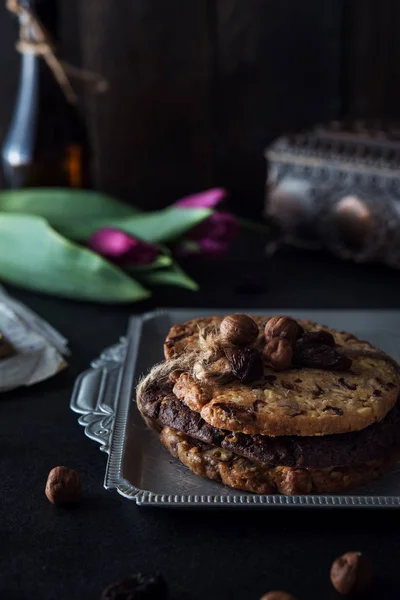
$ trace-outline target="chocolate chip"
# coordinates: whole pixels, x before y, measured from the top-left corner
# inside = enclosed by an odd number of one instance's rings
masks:
[[[320,331],[310,332],[304,334],[298,342],[298,344],[323,344],[332,347],[335,345],[335,341],[331,333],[321,330]]]
[[[396,388],[396,385],[391,382],[389,382],[386,384],[388,389],[392,389]]]
[[[295,390],[295,386],[289,382],[283,381],[281,381],[281,383],[282,387],[288,390],[292,390],[291,391]]]
[[[315,384],[316,388],[312,393],[313,394],[313,398],[317,398],[324,394],[324,390],[317,384]]]
[[[227,413],[230,418],[247,421],[255,419],[253,408],[241,405],[236,405],[220,402],[214,404],[214,407],[220,408],[222,410]]]
[[[385,384],[385,382],[379,377],[377,377],[375,378],[378,384],[382,386],[386,385]]]
[[[349,383],[343,378],[339,378],[338,381],[342,386],[350,390],[356,390],[358,385]]]
[[[329,410],[332,411],[336,414],[342,416],[343,414],[343,410],[337,407],[331,406],[327,406],[323,409],[323,413],[324,412]]]
[[[233,375],[243,383],[260,380],[263,376],[264,369],[261,354],[256,348],[226,348],[225,351],[226,356],[230,364]]]
[[[258,412],[260,407],[265,406],[266,406],[267,403],[265,401],[261,400],[256,400],[253,404],[254,411],[257,412]]]
[[[372,395],[375,397],[380,397],[382,396],[382,392],[379,390],[376,389],[374,390]]]
[[[333,348],[324,344],[298,344],[292,358],[293,366],[300,366],[310,368],[340,371],[345,371],[349,369],[352,363],[351,359],[344,355],[339,353]]]
[[[297,402],[294,400],[284,399],[286,400],[281,400],[278,404],[279,406],[283,408],[287,408],[287,414],[290,416],[296,416],[302,414],[303,411],[300,408]]]
[[[302,383],[303,380],[299,378],[298,378],[293,381],[296,383]]]

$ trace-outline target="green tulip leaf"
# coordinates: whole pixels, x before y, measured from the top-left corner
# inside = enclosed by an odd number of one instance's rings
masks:
[[[152,263],[143,265],[130,265],[123,268],[130,273],[139,273],[151,271],[162,268],[168,267],[172,264],[173,260],[169,255],[162,255],[157,256],[155,260]]]
[[[37,216],[0,213],[0,279],[12,284],[32,290],[76,299],[105,302],[132,302],[144,299],[150,295],[148,291],[127,274],[98,255],[69,241],[52,229],[44,219]]]
[[[198,284],[185,273],[175,261],[168,269],[157,270],[146,273],[140,273],[140,279],[144,285],[152,286],[155,285],[166,285],[177,286],[189,289],[196,292],[199,288]]]
[[[111,219],[128,217],[139,212],[138,210],[111,197],[94,191],[84,190],[73,190],[66,188],[28,188],[24,189],[5,191],[0,192],[0,212],[24,214],[30,214],[42,217],[48,221],[52,227],[61,230],[67,229],[77,223],[88,222],[99,219],[107,221]]]
[[[92,234],[103,227],[114,227],[122,230],[129,234],[142,240],[154,243],[163,243],[172,241],[180,237],[192,229],[211,215],[213,211],[209,209],[197,209],[173,207],[169,207],[162,210],[149,213],[141,213],[126,217],[106,219],[102,218],[94,218],[86,223],[76,222],[61,230],[64,235],[73,239],[81,241],[87,240]]]

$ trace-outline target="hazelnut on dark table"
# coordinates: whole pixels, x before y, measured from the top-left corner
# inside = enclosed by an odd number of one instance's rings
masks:
[[[81,501],[82,489],[81,478],[77,471],[68,468],[64,466],[57,466],[50,471],[47,481],[45,491],[46,496],[51,503],[55,505],[63,505],[75,503]]]
[[[365,555],[359,552],[347,552],[335,560],[331,567],[330,576],[332,584],[337,591],[343,595],[358,594],[368,588],[372,581],[372,565],[370,559]]]
[[[244,314],[235,314],[227,316],[223,319],[220,325],[220,334],[221,342],[226,345],[245,346],[251,345],[257,339],[259,331],[258,327],[254,320]]]

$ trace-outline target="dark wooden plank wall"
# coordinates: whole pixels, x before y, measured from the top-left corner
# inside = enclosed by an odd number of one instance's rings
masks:
[[[235,192],[235,199],[239,206],[244,203],[247,193],[257,194],[258,201],[262,202],[265,173],[264,148],[273,138],[287,130],[306,127],[333,117],[340,112],[339,84],[340,78],[340,43],[341,9],[337,0],[311,0],[307,2],[251,0],[217,0],[217,38],[219,57],[219,69],[217,101],[220,105],[220,154],[218,158],[218,172],[222,181]]]
[[[210,185],[225,185],[232,193],[232,205],[239,209],[250,204],[243,199],[246,194],[261,208],[265,175],[263,150],[268,141],[289,127],[299,127],[339,115],[340,106],[339,95],[341,12],[336,0],[311,0],[300,4],[291,0],[268,2],[264,0],[176,0],[119,0],[118,11],[110,0],[87,0],[82,6],[82,31],[92,31],[83,41],[83,59],[86,68],[101,72],[110,80],[110,90],[107,97],[95,97],[88,92],[86,105],[96,149],[95,178],[101,188],[138,201],[149,207],[157,206],[183,194],[203,189]]]
[[[345,111],[348,115],[358,118],[378,118],[382,117],[400,119],[400,0],[352,0],[346,3],[345,24],[343,38],[346,50],[346,60],[344,65],[345,81],[343,98]]]
[[[261,207],[265,172],[263,149],[271,139],[282,132],[335,118],[346,113],[356,117],[373,116],[400,116],[400,38],[398,34],[400,7],[398,0],[308,0],[302,3],[295,0],[168,0],[60,0],[62,11],[61,50],[65,59],[103,74],[109,80],[110,88],[107,95],[96,97],[86,85],[83,104],[93,143],[95,186],[148,208],[165,205],[176,197],[214,185],[226,185],[232,193],[232,206],[240,210]],[[3,137],[14,99],[18,74],[18,57],[14,49],[16,25],[0,3],[0,142]]]
[[[212,49],[208,25],[208,3],[203,0],[152,0],[118,1],[118,11],[114,2],[99,0],[86,0],[82,5],[82,32],[91,31],[91,35],[83,35],[83,59],[86,68],[102,73],[109,81],[108,95],[96,96],[87,91],[87,113],[96,150],[94,170],[96,181],[100,187],[148,207],[166,204],[181,194],[212,185],[213,179],[210,66]]]

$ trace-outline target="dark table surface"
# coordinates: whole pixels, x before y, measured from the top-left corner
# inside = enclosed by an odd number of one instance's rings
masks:
[[[400,522],[397,511],[369,510],[283,510],[233,511],[143,509],[115,493],[103,490],[106,457],[95,443],[85,437],[75,415],[69,409],[69,400],[75,378],[103,348],[115,342],[125,331],[130,313],[158,306],[253,307],[262,308],[400,308],[400,274],[385,268],[344,263],[328,256],[291,251],[279,253],[273,260],[265,260],[260,247],[246,245],[246,252],[240,256],[239,247],[220,263],[191,265],[203,287],[197,294],[170,288],[160,288],[152,301],[140,306],[102,306],[52,298],[9,288],[14,294],[68,337],[72,354],[69,368],[52,379],[31,388],[22,388],[3,395],[0,404],[0,597],[8,600],[27,599],[89,600],[99,598],[104,586],[132,572],[162,572],[169,583],[172,599],[257,599],[270,589],[287,589],[300,600],[339,598],[328,583],[331,559],[348,550],[361,550],[371,555],[377,575],[373,590],[366,598],[399,598],[400,576],[398,565],[400,549]],[[55,465],[66,465],[79,471],[84,481],[84,502],[76,509],[62,509],[51,506],[43,494],[48,471]]]

